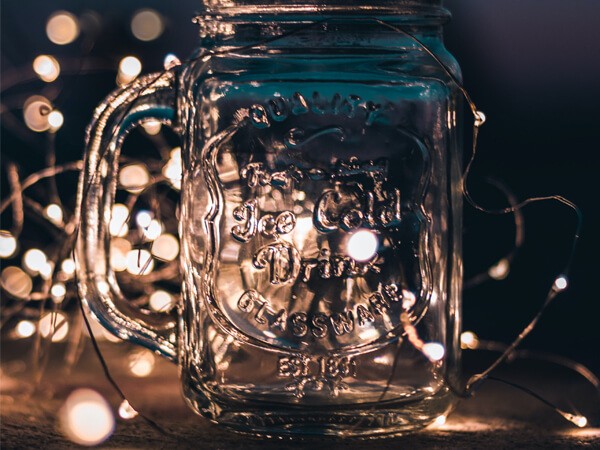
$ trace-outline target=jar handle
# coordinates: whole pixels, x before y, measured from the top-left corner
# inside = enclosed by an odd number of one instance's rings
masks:
[[[131,84],[110,94],[97,109],[87,131],[83,171],[80,178],[78,191],[79,229],[75,252],[79,291],[82,301],[106,329],[124,339],[146,347],[173,361],[177,358],[176,341],[177,322],[175,313],[145,312],[132,307],[120,290],[115,274],[110,264],[110,239],[109,226],[116,188],[120,149],[124,139],[131,129],[148,120],[159,121],[173,128],[176,117],[176,75],[170,71],[164,74],[156,73],[141,77]]]

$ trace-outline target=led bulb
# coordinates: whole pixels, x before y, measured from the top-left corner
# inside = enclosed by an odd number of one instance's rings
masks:
[[[17,241],[15,237],[8,231],[4,230],[0,230],[0,258],[10,258],[15,252],[17,248]]]
[[[46,33],[50,41],[58,45],[64,45],[73,42],[79,34],[79,25],[76,17],[72,14],[66,11],[56,11],[48,20],[46,26]]]
[[[40,55],[34,59],[33,64],[33,69],[40,79],[46,82],[52,82],[59,76],[60,72],[60,66],[57,60],[51,56],[47,55]]]
[[[351,235],[348,240],[346,249],[349,256],[356,261],[363,262],[371,260],[377,253],[379,244],[375,233],[369,230],[359,230]]]
[[[67,437],[74,442],[81,445],[92,446],[97,445],[106,440],[113,433],[115,425],[115,419],[110,406],[106,400],[98,393],[90,389],[78,389],[70,394],[61,410],[60,417],[62,427]]]
[[[445,353],[445,349],[443,345],[439,343],[435,342],[431,342],[429,343],[425,343],[422,348],[422,352],[431,362],[435,362],[440,360],[444,357]]]
[[[556,291],[562,291],[568,288],[568,278],[564,275],[559,275],[555,280],[553,287]]]

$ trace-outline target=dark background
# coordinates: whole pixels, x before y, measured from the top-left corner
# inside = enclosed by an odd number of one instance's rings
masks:
[[[450,0],[445,4],[453,12],[453,20],[446,28],[446,45],[462,65],[465,87],[488,119],[481,131],[479,153],[473,167],[471,191],[475,200],[487,207],[502,206],[502,198],[483,181],[490,176],[502,181],[521,199],[533,196],[561,194],[579,205],[584,215],[583,233],[570,276],[570,290],[557,297],[523,347],[568,355],[600,373],[599,340],[600,297],[597,290],[600,217],[598,210],[599,133],[600,73],[600,3],[594,0],[506,0],[502,1]],[[64,114],[66,122],[56,136],[57,160],[62,162],[80,159],[85,128],[96,106],[115,86],[116,67],[123,56],[135,55],[142,61],[144,73],[160,69],[165,54],[173,52],[183,59],[192,52],[198,40],[196,27],[190,20],[200,1],[89,1],[63,0],[50,2],[2,1],[1,20],[2,108],[2,160],[18,162],[25,174],[45,167],[46,134],[33,134],[22,125],[22,103],[28,96],[39,93],[52,99]],[[562,270],[569,252],[576,223],[574,212],[554,201],[531,205],[524,210],[526,240],[506,280],[494,281],[464,292],[464,329],[473,330],[482,338],[509,342],[520,332],[541,305],[553,281]],[[464,238],[466,278],[485,270],[511,248],[514,232],[512,218],[481,214],[466,205]],[[53,11],[65,9],[80,17],[87,12],[89,30],[98,36],[91,51],[82,37],[65,47],[52,44],[45,35],[45,22]],[[153,7],[167,19],[164,33],[156,41],[140,42],[132,36],[129,25],[133,13],[141,7]],[[61,61],[61,78],[49,85],[36,80],[30,64],[38,54],[51,54]],[[19,80],[20,85],[6,90],[10,81]],[[8,193],[3,171],[2,197]],[[70,180],[74,196],[76,178]],[[2,228],[8,227],[4,215]]]

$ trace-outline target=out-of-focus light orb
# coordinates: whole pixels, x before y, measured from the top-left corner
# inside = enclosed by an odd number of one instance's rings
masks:
[[[59,205],[55,204],[51,204],[46,207],[45,212],[46,217],[55,223],[59,223],[59,224],[63,222],[63,213],[62,209]]]
[[[163,21],[159,13],[151,9],[143,9],[136,11],[131,22],[131,31],[136,38],[142,41],[151,41],[159,37],[164,30]]]
[[[9,231],[5,230],[0,230],[0,258],[10,258],[15,252],[17,248],[17,241],[15,237]]]
[[[17,325],[15,329],[16,335],[20,338],[27,338],[31,336],[35,333],[36,327],[34,323],[28,320],[21,320]]]
[[[119,406],[118,413],[121,418],[127,420],[134,418],[139,414],[130,404],[126,399],[124,400],[123,400]]]
[[[369,261],[377,254],[379,244],[376,234],[369,230],[359,230],[351,235],[346,245],[347,254],[353,259],[360,262]]]
[[[464,349],[474,349],[478,348],[479,340],[476,334],[470,331],[466,331],[461,334],[461,348]]]
[[[100,444],[113,434],[115,423],[115,418],[111,408],[107,401],[100,394],[93,390],[89,389],[78,389],[70,394],[61,410],[60,416],[62,427],[67,437],[72,441],[78,444],[88,446],[92,446]]]
[[[424,343],[422,350],[423,354],[432,362],[435,362],[440,360],[444,357],[445,353],[445,349],[443,345],[439,343],[435,342]]]
[[[143,349],[144,350],[137,350],[129,354],[129,368],[132,374],[138,377],[145,377],[149,375],[153,371],[155,363],[155,359],[154,355],[151,351]]]
[[[564,275],[560,275],[560,276],[556,278],[553,286],[555,290],[560,291],[565,290],[568,286],[568,278]]]
[[[75,263],[73,259],[71,258],[66,258],[61,264],[61,269],[65,274],[69,275],[73,275],[75,271]]]
[[[64,284],[59,282],[57,283],[56,283],[51,287],[50,292],[52,299],[55,303],[61,303],[64,298],[66,294],[66,288]]]
[[[58,62],[54,57],[47,55],[40,55],[34,59],[33,64],[33,69],[40,79],[46,82],[51,82],[55,80],[59,76],[60,72],[60,66]]]
[[[29,271],[33,275],[37,275],[43,270],[46,265],[48,261],[46,256],[44,252],[38,249],[33,248],[29,250],[24,254],[23,261],[24,268]]]
[[[148,227],[151,223],[153,219],[152,220],[152,215],[149,211],[145,210],[140,210],[136,215],[136,223],[139,227],[144,228]]]
[[[73,42],[79,36],[79,26],[77,18],[69,12],[65,11],[58,11],[51,15],[46,24],[46,33],[50,41],[56,44],[63,45]]]
[[[435,420],[433,424],[437,426],[441,426],[445,424],[446,422],[446,416],[444,415],[439,415]]]
[[[48,261],[43,265],[39,271],[40,276],[45,280],[50,280],[52,277],[54,269],[54,263],[51,261],[46,260]]]
[[[150,308],[154,311],[161,312],[167,312],[171,310],[175,304],[175,299],[172,295],[165,291],[161,290],[157,290],[151,294],[149,300],[149,304]]]
[[[488,273],[490,277],[497,280],[501,280],[505,279],[508,275],[510,271],[510,263],[506,258],[502,258],[498,263],[493,266],[489,268]]]
[[[161,235],[162,231],[162,227],[161,223],[157,220],[153,219],[147,227],[143,229],[143,234],[146,240],[150,241],[154,241],[156,239]]]
[[[162,174],[168,179],[170,183],[175,189],[180,190],[181,188],[182,171],[181,148],[177,147],[172,150],[170,154],[170,158],[167,163],[162,170]]]
[[[134,275],[144,275],[150,273],[153,269],[154,263],[151,254],[147,250],[139,249],[129,251],[126,258],[126,265],[127,263],[126,271]]]
[[[182,64],[180,60],[175,54],[171,53],[170,53],[165,56],[165,57],[163,61],[163,66],[165,70],[170,70]]]
[[[166,234],[162,234],[155,239],[152,245],[152,253],[156,258],[167,261],[171,261],[175,259],[179,253],[179,243],[177,239],[173,235],[165,233]]]
[[[112,208],[110,218],[109,231],[112,236],[123,237],[128,233],[128,229],[127,222],[129,215],[129,209],[125,205],[121,204],[115,204]]]
[[[56,110],[52,110],[48,115],[48,122],[50,129],[51,132],[55,132],[59,129],[60,129],[64,122],[64,117],[63,115],[60,111]]]
[[[129,165],[122,168],[119,173],[119,182],[123,188],[125,188],[128,192],[135,193],[141,192],[146,187],[150,180],[150,176],[146,168],[140,164],[136,164],[134,165]]]
[[[115,238],[111,240],[110,247],[110,264],[113,270],[118,271],[123,271],[127,269],[127,254],[131,251],[132,247],[130,242],[126,239],[122,238]]]
[[[45,98],[37,95],[28,98],[25,102],[23,114],[25,123],[27,127],[36,132],[42,132],[48,130],[50,126],[48,118],[52,108],[50,102]]]
[[[162,126],[161,122],[157,121],[149,121],[144,123],[143,122],[142,126],[147,134],[150,135],[157,135],[160,131],[162,127]]]
[[[129,83],[135,79],[141,72],[142,69],[142,65],[139,59],[133,56],[129,56],[124,58],[120,61],[118,73],[117,78],[117,83],[120,85],[124,85]]]
[[[69,327],[67,318],[62,312],[49,312],[42,316],[38,324],[40,332],[43,337],[51,337],[52,342],[59,342],[64,340],[67,336],[69,331]]]
[[[26,298],[31,293],[33,284],[29,275],[19,268],[15,266],[10,266],[3,269],[0,278],[4,289],[13,296],[19,298]]]

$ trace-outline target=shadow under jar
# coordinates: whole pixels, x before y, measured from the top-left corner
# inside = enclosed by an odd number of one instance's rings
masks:
[[[459,66],[443,46],[441,26],[450,17],[439,1],[246,1],[206,2],[196,19],[201,31],[201,45],[190,61],[161,77],[149,76],[109,97],[91,127],[82,186],[82,230],[77,248],[81,293],[88,306],[108,329],[178,362],[185,401],[198,413],[237,430],[269,434],[319,434],[365,436],[393,434],[421,428],[450,413],[455,400],[447,385],[458,378],[461,288],[462,282],[459,122],[460,92],[441,66],[423,49],[425,45],[459,79]],[[133,311],[121,295],[109,264],[96,264],[106,258],[107,226],[103,211],[110,211],[119,144],[129,128],[150,118],[172,125],[181,136],[183,171],[180,214],[181,268],[184,280],[177,317]],[[95,171],[105,161],[110,170]],[[420,41],[389,27],[396,26]]]

